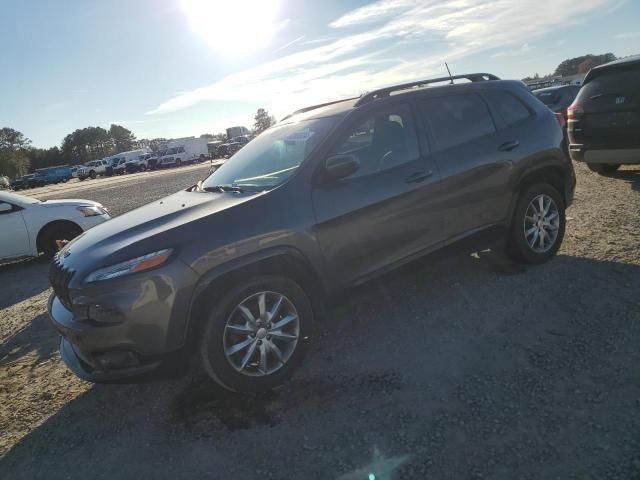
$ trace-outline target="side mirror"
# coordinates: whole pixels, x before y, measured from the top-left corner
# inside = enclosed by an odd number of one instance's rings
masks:
[[[12,205],[11,205],[7,203],[0,203],[0,213],[5,212],[11,211],[13,209]]]
[[[341,155],[335,155],[326,159],[325,164],[325,174],[327,178],[335,180],[346,177],[356,172],[359,168],[360,163],[358,157],[352,154],[343,154]]]

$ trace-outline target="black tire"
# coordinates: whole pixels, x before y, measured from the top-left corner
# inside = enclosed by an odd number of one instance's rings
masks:
[[[175,164],[176,167],[180,167],[182,163],[181,159],[176,159]]]
[[[510,259],[527,264],[538,265],[547,262],[556,254],[562,243],[566,225],[564,200],[558,191],[552,186],[546,183],[539,183],[528,187],[520,194],[509,229],[506,252]],[[536,251],[529,244],[525,234],[525,218],[530,205],[534,199],[540,195],[544,195],[551,198],[555,204],[558,215],[557,235],[549,248],[544,251]]]
[[[310,300],[302,288],[294,281],[286,277],[278,276],[263,276],[242,283],[221,295],[211,307],[199,341],[200,365],[212,380],[228,390],[245,393],[255,393],[269,390],[283,383],[300,364],[307,350],[312,331],[313,311]],[[291,302],[298,314],[299,324],[298,340],[288,360],[271,374],[259,376],[249,376],[236,370],[226,356],[223,341],[227,321],[239,304],[252,295],[265,291],[284,295]]]
[[[612,173],[619,169],[622,164],[600,164],[588,163],[587,165],[590,170],[599,174],[607,174]]]
[[[96,179],[97,175],[97,173],[93,170],[91,170],[89,174],[90,178],[92,179]]]
[[[56,224],[46,227],[46,230],[42,233],[43,237],[42,248],[45,258],[50,259],[59,251],[58,241],[70,241],[82,233],[82,229],[78,226],[69,222],[69,223]]]

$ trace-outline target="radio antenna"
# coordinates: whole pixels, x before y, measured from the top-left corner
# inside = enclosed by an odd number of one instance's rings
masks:
[[[445,62],[445,65],[450,78],[450,83],[452,84],[454,83],[453,78],[452,76],[449,68],[447,62]]]

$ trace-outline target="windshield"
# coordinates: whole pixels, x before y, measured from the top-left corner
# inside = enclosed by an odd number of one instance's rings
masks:
[[[176,153],[177,151],[177,147],[171,147],[173,148],[169,148],[166,152],[165,155],[171,155]]]
[[[309,120],[272,127],[250,142],[203,182],[203,188],[225,185],[259,190],[272,188],[286,181],[324,138],[335,121],[335,117]]]

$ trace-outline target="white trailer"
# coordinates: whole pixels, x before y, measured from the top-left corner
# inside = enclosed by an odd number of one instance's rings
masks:
[[[168,141],[166,150],[158,157],[157,166],[162,167],[173,166],[171,165],[179,166],[183,164],[204,160],[209,157],[208,143],[206,138],[200,138],[192,137],[188,138]]]

